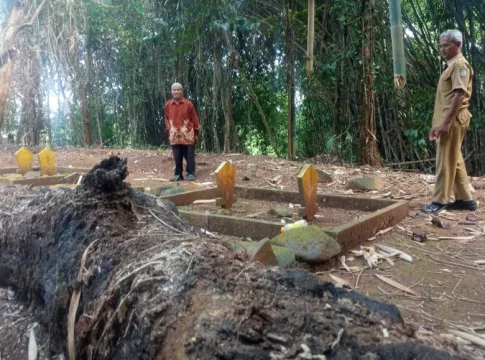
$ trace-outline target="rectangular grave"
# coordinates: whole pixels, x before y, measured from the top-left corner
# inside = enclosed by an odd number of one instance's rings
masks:
[[[57,174],[53,175],[47,175],[41,176],[39,167],[32,167],[30,171],[32,173],[39,172],[38,176],[24,177],[19,173],[18,168],[14,167],[10,168],[0,168],[0,184],[17,185],[47,186],[62,184],[64,183],[64,179],[66,175],[75,173],[84,174],[88,173],[91,169],[83,168],[56,167]]]
[[[319,210],[313,223],[335,238],[344,250],[352,248],[371,237],[380,231],[394,225],[406,217],[409,211],[409,202],[339,195],[320,194],[316,197]],[[163,196],[179,207],[180,216],[195,225],[211,231],[233,236],[249,237],[256,241],[266,237],[272,238],[280,233],[282,225],[280,221],[270,221],[262,219],[237,216],[237,205],[233,207],[234,214],[231,216],[214,214],[218,210],[214,202],[212,205],[215,211],[208,211],[207,204],[200,204],[202,211],[197,211],[191,204],[197,200],[215,199],[221,196],[220,191],[216,188],[212,188],[173,195]],[[261,201],[278,203],[282,206],[300,203],[300,194],[296,192],[235,186],[235,193],[239,202],[252,201]],[[335,214],[342,212],[342,220],[337,222],[332,226],[324,221],[320,221],[319,214],[330,213],[330,210],[335,210]],[[357,218],[349,218],[349,214],[357,214]],[[321,226],[318,222],[326,224]]]

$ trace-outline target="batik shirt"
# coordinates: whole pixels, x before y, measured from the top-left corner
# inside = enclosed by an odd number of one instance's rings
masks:
[[[193,104],[188,99],[182,98],[177,102],[172,99],[165,104],[164,110],[165,118],[165,129],[169,136],[170,144],[173,145],[194,145],[199,133],[199,120]]]

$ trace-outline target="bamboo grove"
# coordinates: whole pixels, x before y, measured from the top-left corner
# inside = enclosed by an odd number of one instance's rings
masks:
[[[401,0],[407,75],[406,87],[398,90],[394,83],[389,3],[381,0],[31,0],[6,0],[0,7],[2,62],[0,72],[0,129],[3,141],[11,140],[20,144],[61,146],[160,147],[168,142],[163,127],[163,104],[170,96],[170,84],[176,81],[184,84],[186,96],[194,102],[202,122],[200,152],[244,152],[302,159],[324,156],[344,162],[384,163],[429,170],[433,167],[434,147],[427,139],[430,126],[436,85],[443,65],[438,52],[438,35],[446,29],[457,28],[464,33],[464,53],[475,70],[472,106],[473,120],[465,142],[465,154],[470,171],[475,174],[485,172],[485,10],[483,0]],[[307,45],[315,45],[309,53]]]

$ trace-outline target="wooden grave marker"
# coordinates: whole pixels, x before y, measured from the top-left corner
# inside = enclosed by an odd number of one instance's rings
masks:
[[[301,215],[305,220],[310,221],[314,220],[315,215],[318,211],[317,199],[318,179],[319,178],[318,173],[311,164],[306,164],[299,173],[297,178],[299,194],[300,194],[302,208],[301,209]]]
[[[235,166],[231,162],[225,161],[219,166],[215,172],[215,175],[217,186],[221,194],[221,198],[217,199],[217,205],[228,209],[232,207],[232,206],[237,200],[235,196],[236,170]]]
[[[33,156],[33,152],[28,149],[24,147],[20,148],[15,154],[16,161],[17,163],[19,173],[23,175],[32,170]]]
[[[56,157],[55,152],[47,148],[44,148],[38,155],[39,159],[41,175],[43,176],[48,175],[48,176],[52,176],[56,174]]]

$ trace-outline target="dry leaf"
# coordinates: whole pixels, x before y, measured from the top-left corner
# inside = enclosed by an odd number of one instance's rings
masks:
[[[413,290],[393,280],[387,278],[383,276],[376,274],[374,275],[382,281],[398,289],[409,293],[415,296],[420,296],[420,294]]]
[[[408,254],[400,250],[387,246],[379,244],[374,245],[381,250],[389,254],[393,254],[397,253],[401,259],[409,262],[413,262],[413,257]]]
[[[421,174],[420,177],[423,180],[427,183],[431,184],[435,183],[436,179],[436,177],[435,175],[431,175]]]
[[[477,265],[485,265],[485,260],[475,260],[477,261],[472,261]]]
[[[394,227],[390,227],[385,229],[384,229],[380,231],[376,234],[376,237],[384,234],[392,230],[393,228]]]
[[[442,236],[444,237],[439,237],[438,240],[461,240],[465,241],[472,240],[476,237],[475,236],[463,237],[452,237]]]
[[[336,282],[336,285],[342,285],[347,287],[351,289],[353,288],[351,284],[345,280],[341,278],[331,274],[328,275],[332,278],[332,280]]]
[[[448,269],[444,268],[445,269],[440,269],[440,270],[445,272],[452,273],[452,271]]]
[[[345,259],[346,261],[345,256],[341,256],[340,259],[340,261],[342,265],[347,271],[351,273],[351,271],[347,265],[345,261]]]

